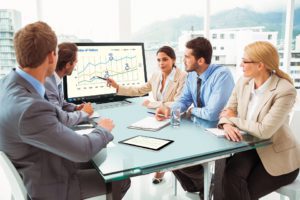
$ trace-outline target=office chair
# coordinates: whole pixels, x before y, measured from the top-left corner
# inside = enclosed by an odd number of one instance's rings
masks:
[[[280,200],[284,200],[286,195],[289,199],[290,200],[300,200],[300,175],[298,175],[297,179],[292,183],[288,185],[284,186],[280,188],[275,191],[276,192],[280,194]]]
[[[5,177],[6,175],[7,181],[8,181],[11,188],[11,193],[12,199],[19,200],[27,200],[27,191],[21,178],[18,172],[14,166],[8,158],[4,152],[0,151],[0,166],[2,167]]]
[[[285,196],[289,197],[290,200],[300,200],[300,174],[299,174],[296,180],[292,183],[288,185],[284,186],[274,191],[280,194],[280,199],[283,200],[285,199],[284,195]],[[290,121],[290,126],[292,131],[295,135],[298,140],[299,142],[300,140],[300,125],[297,124],[297,120],[298,122],[300,118],[300,109],[296,109],[298,110],[294,110]]]
[[[30,199],[28,196],[27,191],[21,178],[18,172],[14,166],[4,152],[0,151],[0,166],[3,170],[4,174],[6,178],[9,183],[11,190],[11,199],[18,200],[26,200]],[[86,200],[106,200],[106,195],[100,195],[102,196],[93,197],[85,199]]]

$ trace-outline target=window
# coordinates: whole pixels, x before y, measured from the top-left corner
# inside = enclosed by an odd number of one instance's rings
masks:
[[[268,40],[271,40],[272,39],[272,35],[270,33],[268,36]]]
[[[242,74],[242,70],[239,66],[238,58],[243,57],[243,50],[246,44],[259,40],[271,40],[275,46],[282,49],[284,36],[285,24],[285,18],[286,2],[279,0],[272,0],[273,9],[268,6],[268,1],[262,0],[259,4],[255,1],[248,0],[240,1],[231,1],[230,4],[226,1],[210,0],[210,5],[212,18],[210,24],[211,27],[210,32],[217,31],[219,38],[212,37],[210,41],[214,44],[217,43],[221,51],[215,51],[214,53],[215,57],[220,56],[219,63],[230,68],[232,72],[237,73],[233,75],[237,80]],[[274,27],[269,19],[276,17],[278,26]],[[254,18],[251,16],[258,16]]]
[[[300,53],[292,53],[292,58],[300,58]]]
[[[300,66],[300,62],[291,62],[291,66]]]
[[[210,39],[213,45],[214,50],[226,50],[225,56],[219,58],[220,63],[233,69],[241,70],[237,62],[238,58],[242,57],[243,47],[248,43],[254,40],[271,40],[280,51],[280,62],[282,67],[286,10],[287,1],[277,0],[272,0],[272,6],[268,5],[270,1],[262,0],[258,3],[252,0],[232,1],[229,3],[226,1],[210,0]],[[203,26],[203,16],[204,10],[203,1],[195,0],[178,1],[168,0],[161,1],[159,0],[145,1],[137,0],[128,0],[131,5],[130,9],[126,8],[131,19],[131,24],[130,24],[132,36],[129,41],[145,42],[146,60],[149,73],[150,75],[157,65],[155,55],[158,48],[164,45],[172,46],[176,52],[178,66],[183,68],[183,51],[187,40],[204,35]],[[65,1],[55,0],[50,1],[42,0],[27,0],[25,1],[13,0],[1,1],[1,8],[14,9],[21,12],[22,22],[22,26],[37,20],[37,2],[41,2],[42,19],[50,25],[55,31],[59,38],[59,41],[81,41],[112,42],[119,41],[119,2],[123,0],[89,0],[88,3],[82,1],[64,0]],[[1,22],[0,23],[0,30],[4,25],[9,31],[13,28],[8,26],[11,21],[7,18],[13,14],[0,11]],[[300,32],[298,24],[298,20],[294,20],[293,37],[296,37]],[[0,31],[0,38],[12,39],[14,34]],[[291,58],[300,58],[300,53],[293,51]],[[10,51],[7,47],[7,41],[0,43],[1,48],[3,44],[5,50]],[[300,7],[300,0],[295,0],[295,10]],[[276,26],[268,19],[276,19]],[[294,14],[295,18],[299,15]],[[213,40],[218,41],[215,44]],[[250,16],[258,16],[254,18]]]
[[[204,7],[200,6],[203,2],[196,0],[177,1],[171,0],[152,0],[150,1],[132,0],[131,3],[132,40],[139,42],[141,41],[145,43],[145,48],[147,67],[147,74],[151,75],[153,71],[157,69],[156,52],[161,46],[168,45],[174,48],[176,53],[176,65],[180,68],[184,68],[183,58],[186,41],[196,37],[204,36],[203,27],[203,19]]]

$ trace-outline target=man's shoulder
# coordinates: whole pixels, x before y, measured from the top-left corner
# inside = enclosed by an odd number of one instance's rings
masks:
[[[15,119],[27,112],[33,108],[42,108],[44,109],[48,107],[46,101],[39,96],[39,94],[29,92],[26,88],[21,85],[15,84],[14,86],[10,86],[9,88],[2,89],[1,92],[6,92],[4,93],[6,94],[0,95],[1,102],[5,105],[6,105],[2,110],[1,114],[5,114],[8,117],[12,117],[10,118]]]
[[[231,74],[230,70],[226,67],[222,65],[218,64],[211,64],[210,66],[212,69],[212,73],[215,74],[225,73],[226,74]]]
[[[45,81],[45,85],[47,83],[55,83],[55,77],[56,76],[52,75],[48,77],[46,77]]]
[[[46,77],[44,85],[46,90],[48,90],[54,88],[54,87],[56,84],[54,75],[50,75],[52,76]]]

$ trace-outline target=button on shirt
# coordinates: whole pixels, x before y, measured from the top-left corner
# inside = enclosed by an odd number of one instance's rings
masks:
[[[246,119],[249,120],[255,120],[257,119],[253,119],[253,115],[255,110],[257,110],[257,108],[264,97],[265,92],[270,84],[271,80],[271,75],[259,88],[255,89],[254,87],[254,83],[253,81],[252,90],[250,95],[250,99],[248,104],[247,117]]]
[[[192,109],[192,115],[210,121],[217,121],[219,118],[219,114],[226,104],[232,92],[234,85],[234,81],[231,72],[225,67],[218,65],[213,64],[208,67],[206,71],[199,76],[196,72],[189,72],[181,97],[179,99],[172,107],[179,106],[181,107],[181,112],[186,111],[193,103],[194,107]],[[197,78],[201,78],[202,82],[201,86],[200,91],[201,108],[197,108]]]

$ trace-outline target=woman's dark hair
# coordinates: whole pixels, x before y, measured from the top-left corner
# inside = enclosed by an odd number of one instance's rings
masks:
[[[175,52],[173,48],[169,46],[161,46],[163,47],[159,48],[156,54],[157,56],[160,52],[164,53],[171,58],[171,59],[176,60],[176,56]],[[176,67],[175,62],[172,67]]]

